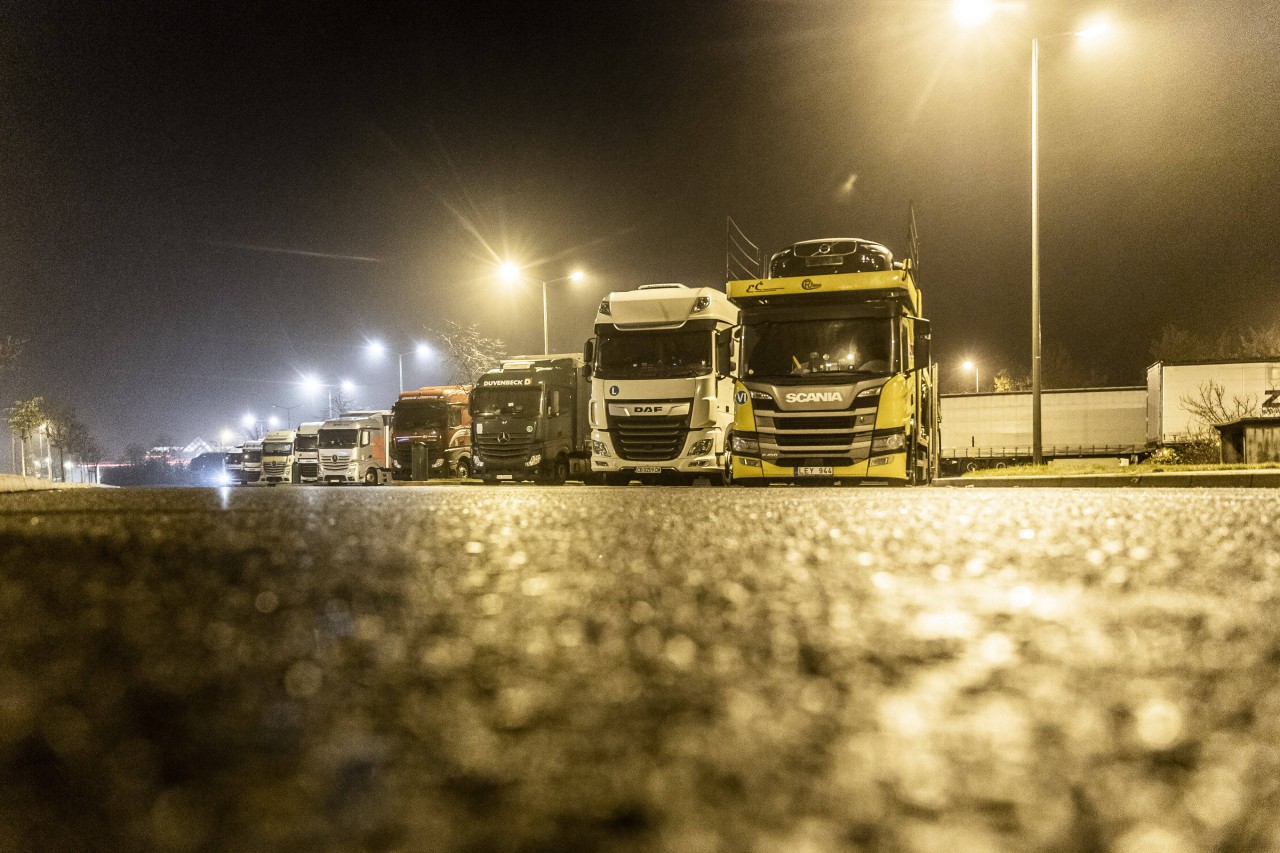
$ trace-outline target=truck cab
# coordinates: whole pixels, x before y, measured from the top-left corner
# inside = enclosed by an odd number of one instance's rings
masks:
[[[259,483],[262,471],[262,441],[258,440],[246,441],[243,447],[243,457],[241,483],[248,485]]]
[[[733,352],[738,333],[739,310],[717,289],[672,283],[641,286],[638,290],[611,293],[601,302],[595,322],[595,337],[585,349],[592,376],[590,410],[592,471],[610,485],[623,485],[631,481],[686,483],[702,477],[723,484],[732,478],[726,437],[732,425],[734,409]]]
[[[318,432],[323,423],[322,421],[301,423],[297,429],[294,441],[294,454],[298,469],[298,483],[315,483],[319,477],[318,440]]]
[[[472,473],[471,426],[468,404],[471,385],[425,387],[402,392],[393,407],[391,417],[391,476],[397,480],[414,480],[415,476],[413,457],[416,447],[419,454],[425,453],[425,470],[419,470],[418,475],[425,479],[431,477],[470,477]]]
[[[352,414],[325,421],[318,431],[318,449],[321,481],[327,484],[362,483],[375,486],[384,482],[389,474],[388,457],[391,411],[364,414]]]
[[[587,408],[591,391],[583,360],[578,354],[524,356],[509,360],[480,377],[471,393],[470,406],[474,471],[486,483],[528,480],[557,486],[569,479],[585,479],[591,472]]]
[[[291,429],[270,430],[264,437],[262,444],[262,469],[261,482],[270,485],[276,485],[282,483],[291,483],[296,484],[300,482],[296,451],[296,431]]]
[[[243,447],[237,447],[227,453],[225,461],[226,485],[238,485],[243,483],[243,470],[244,454]]]

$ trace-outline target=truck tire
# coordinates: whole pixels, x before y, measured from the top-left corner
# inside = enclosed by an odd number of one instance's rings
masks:
[[[462,479],[471,479],[473,475],[470,459],[464,456],[459,459],[457,466],[457,476]]]
[[[365,485],[378,485],[380,479],[376,468],[372,467],[366,470],[363,481]]]
[[[568,478],[569,474],[569,463],[567,457],[561,456],[555,460],[551,476],[551,485],[564,485]]]

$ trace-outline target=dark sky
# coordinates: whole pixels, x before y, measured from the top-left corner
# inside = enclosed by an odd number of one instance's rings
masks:
[[[1030,37],[1068,31],[1102,10],[1119,26],[1107,41],[1086,47],[1069,38],[1044,39],[1041,51],[1041,183],[1044,338],[1118,384],[1140,384],[1153,335],[1167,321],[1208,332],[1280,321],[1276,284],[1280,258],[1280,3],[1122,0],[1109,6],[1049,0],[1006,12],[976,33],[957,29],[946,2],[720,2],[330,3],[58,3],[7,4],[0,21],[0,183],[0,332],[30,339],[23,374],[0,387],[6,401],[34,393],[71,403],[113,452],[136,440],[212,438],[247,412],[301,404],[292,420],[317,412],[295,383],[302,373],[356,381],[361,405],[389,406],[395,396],[395,360],[375,364],[358,347],[371,337],[407,352],[423,330],[451,319],[474,323],[518,353],[542,348],[538,286],[510,292],[492,273],[498,259],[510,256],[546,280],[583,268],[587,281],[551,285],[552,350],[579,349],[603,292],[659,281],[722,285],[726,213],[768,251],[818,236],[864,236],[904,254],[908,201],[915,202],[923,246],[922,279],[944,375],[972,356],[987,370],[1027,370],[1030,248]],[[436,383],[444,373],[405,358],[407,385]],[[350,260],[243,248],[247,246],[377,260]]]

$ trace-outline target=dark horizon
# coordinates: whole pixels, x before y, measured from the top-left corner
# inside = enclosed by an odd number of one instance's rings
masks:
[[[359,404],[389,408],[397,390],[395,357],[374,365],[360,347],[372,338],[405,353],[425,328],[472,321],[514,353],[542,351],[540,291],[533,283],[512,294],[494,273],[499,260],[514,259],[545,280],[583,268],[586,281],[551,286],[551,350],[580,349],[603,293],[664,280],[723,287],[725,216],[730,216],[769,253],[797,240],[850,235],[879,241],[904,256],[908,203],[914,203],[922,242],[921,282],[945,382],[968,357],[984,369],[1028,370],[1030,295],[1029,36],[1066,32],[1103,10],[1118,27],[1110,41],[1084,49],[1069,38],[1042,41],[1040,181],[1044,341],[1117,385],[1140,384],[1153,338],[1170,322],[1204,335],[1280,322],[1275,290],[1280,212],[1279,9],[1232,0],[1217,4],[1135,2],[1041,2],[967,34],[952,24],[947,4],[796,2],[709,4],[516,4],[493,6],[290,4],[173,9],[142,3],[100,7],[14,6],[5,29],[3,179],[10,195],[1,226],[5,334],[30,340],[18,377],[0,379],[6,403],[37,394],[72,405],[112,455],[167,434],[180,444],[238,427],[242,414],[307,404],[297,383],[303,373],[356,382]],[[406,387],[440,383],[444,372],[405,357]]]

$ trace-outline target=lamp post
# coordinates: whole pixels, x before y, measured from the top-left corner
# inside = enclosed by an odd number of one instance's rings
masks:
[[[354,389],[354,384],[349,380],[343,380],[337,384],[323,383],[313,375],[307,375],[302,378],[301,382],[304,392],[312,395],[322,389],[327,391],[327,419],[333,419],[333,390],[336,388],[343,392],[349,392]]]
[[[1041,465],[1043,461],[1041,393],[1042,389],[1040,259],[1039,242],[1038,115],[1039,46],[1042,40],[1072,36],[1087,40],[1098,37],[1110,29],[1108,22],[1099,19],[1083,29],[1031,39],[1031,243],[1031,253],[1032,435],[1033,464]],[[991,0],[953,0],[953,16],[963,25],[971,27],[985,23],[997,9],[997,4]]]
[[[413,350],[396,354],[398,365],[398,388],[400,393],[404,392],[403,369],[403,358],[407,355],[413,355],[419,359],[423,359],[430,355],[431,349],[426,343],[417,343]],[[371,341],[367,346],[370,353],[376,358],[380,358],[387,353],[386,345],[378,341]]]
[[[974,394],[979,393],[979,369],[977,364],[971,360],[965,360],[963,363],[963,367],[966,371],[971,370],[973,371],[975,380],[975,389]]]
[[[544,355],[549,354],[549,337],[548,314],[547,285],[564,281],[579,282],[585,277],[583,271],[575,271],[567,276],[546,280],[535,279],[524,275],[518,266],[510,262],[504,262],[499,269],[500,274],[505,281],[511,284],[523,279],[540,284],[542,288],[542,309],[543,321]]]

